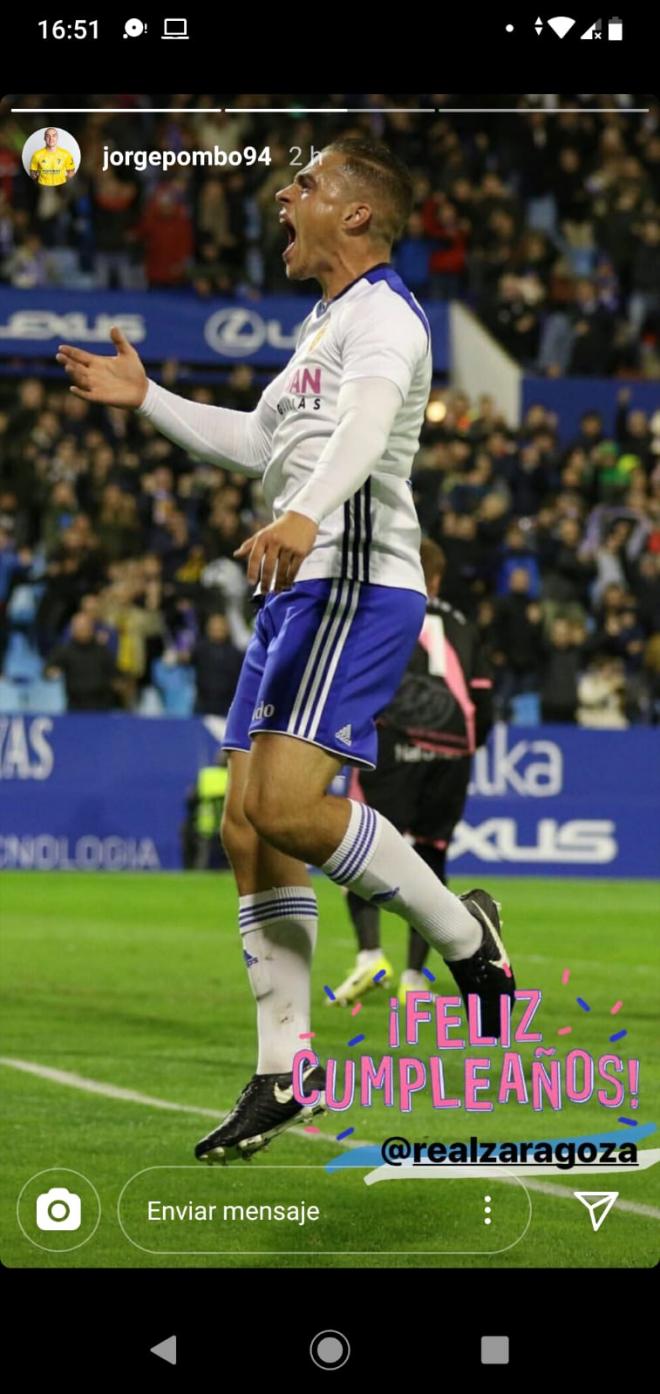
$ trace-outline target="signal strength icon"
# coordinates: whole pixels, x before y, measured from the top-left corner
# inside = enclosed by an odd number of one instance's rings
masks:
[[[600,18],[582,34],[581,39],[584,40],[598,40],[602,39],[602,20]]]
[[[573,19],[565,16],[548,19],[548,24],[558,36],[560,38],[564,37],[577,22]]]

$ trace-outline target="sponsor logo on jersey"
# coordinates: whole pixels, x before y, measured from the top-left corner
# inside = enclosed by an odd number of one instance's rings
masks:
[[[322,390],[322,376],[320,366],[312,370],[305,368],[298,368],[290,378],[286,385],[285,391],[294,395],[301,396],[308,394],[318,397]]]

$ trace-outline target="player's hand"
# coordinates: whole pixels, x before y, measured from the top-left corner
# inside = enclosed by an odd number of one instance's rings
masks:
[[[118,328],[112,327],[110,336],[117,350],[116,355],[99,355],[68,345],[60,345],[56,358],[72,380],[71,392],[85,400],[118,407],[137,408],[142,404],[147,391],[148,382],[144,367],[138,354]]]
[[[290,511],[281,518],[244,541],[234,553],[235,558],[249,557],[247,573],[250,583],[255,584],[260,580],[264,593],[270,592],[273,576],[277,570],[275,590],[280,591],[291,586],[303,561],[312,550],[318,530],[318,525],[305,515]]]

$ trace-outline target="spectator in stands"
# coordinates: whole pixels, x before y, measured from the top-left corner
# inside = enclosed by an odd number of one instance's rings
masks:
[[[50,655],[45,671],[46,678],[64,677],[67,699],[68,711],[103,711],[111,709],[115,704],[116,672],[115,664],[107,645],[96,641],[92,619],[87,615],[80,612],[73,616],[70,641],[54,649]]]
[[[120,560],[138,553],[140,549],[141,535],[137,509],[137,500],[120,489],[117,484],[109,483],[103,490],[97,526],[97,536],[106,556],[111,561]]]
[[[36,233],[27,233],[3,263],[2,272],[12,286],[22,289],[37,289],[55,282],[52,260],[43,245],[41,237]]]
[[[514,567],[508,574],[508,594],[498,600],[495,612],[493,639],[494,647],[492,658],[498,672],[497,693],[498,703],[506,714],[512,697],[524,693],[538,691],[541,665],[544,655],[542,606],[530,598],[530,574],[525,567]]]
[[[552,624],[549,639],[546,643],[541,682],[541,709],[543,721],[551,723],[575,723],[578,697],[578,679],[582,665],[585,633],[581,626],[572,624],[565,618],[556,618]]]
[[[139,689],[148,676],[149,641],[155,639],[162,640],[165,631],[164,618],[159,605],[151,595],[141,576],[139,567],[124,571],[120,577],[102,593],[100,610],[104,622],[116,630],[118,635],[117,658],[118,690],[121,694],[124,705],[129,708],[135,705]]]
[[[640,671],[643,662],[644,644],[644,630],[640,620],[632,597],[626,596],[618,609],[604,612],[600,624],[590,637],[588,649],[594,653],[606,655],[619,659],[623,663],[627,676],[631,677]]]
[[[539,299],[538,288],[535,283],[531,296],[519,277],[508,272],[500,278],[495,299],[482,301],[482,316],[488,328],[505,350],[517,362],[523,365],[531,365],[535,360],[539,344],[540,322],[535,302]]]
[[[506,595],[509,590],[509,580],[512,572],[521,568],[527,572],[529,579],[529,594],[531,599],[539,599],[541,592],[541,577],[537,558],[518,521],[514,521],[508,527],[505,538],[505,543],[497,576],[496,590],[498,595]]]
[[[543,582],[543,595],[548,613],[548,602],[561,609],[563,613],[570,611],[576,618],[573,607],[579,607],[579,612],[583,617],[588,607],[589,588],[595,573],[595,566],[591,559],[581,553],[581,527],[576,517],[564,517],[557,526],[552,553],[547,559],[547,568]]]
[[[427,201],[422,212],[423,231],[432,243],[430,262],[431,284],[434,295],[443,300],[455,298],[461,293],[464,283],[466,267],[468,234],[466,225],[459,217],[456,207],[442,194],[437,194]]]
[[[641,226],[636,247],[633,254],[631,272],[631,293],[628,310],[631,333],[636,339],[652,320],[656,336],[660,328],[660,218],[651,217],[644,220]]]
[[[580,726],[602,729],[625,729],[628,725],[625,713],[625,678],[622,662],[604,655],[593,660],[578,681],[578,703],[577,721]]]
[[[119,289],[134,290],[144,284],[144,274],[139,262],[136,241],[136,230],[139,214],[139,187],[135,181],[120,178],[112,168],[97,175],[92,192],[92,224],[95,249],[94,270],[97,285],[103,289],[116,285]]]
[[[156,288],[171,288],[185,284],[192,261],[194,246],[193,223],[187,203],[184,180],[175,179],[158,185],[147,201],[136,231],[145,248],[146,274],[149,286]]]
[[[596,580],[593,590],[593,600],[596,605],[607,587],[613,584],[626,588],[628,583],[625,551],[625,547],[630,535],[630,524],[625,518],[616,520],[610,523],[603,541],[595,550]]]
[[[82,597],[79,613],[85,615],[91,621],[94,639],[100,644],[106,645],[113,658],[117,657],[119,637],[116,629],[104,621],[102,617],[102,603],[100,597],[94,594],[90,594]],[[71,642],[73,635],[73,620],[63,633],[63,644]]]
[[[197,687],[197,697],[195,710],[199,713],[226,716],[232,701],[243,659],[243,653],[231,643],[228,621],[223,614],[211,614],[207,621],[204,636],[190,653],[189,660],[195,672]]]
[[[618,406],[615,425],[615,433],[618,445],[623,453],[638,456],[646,473],[650,473],[656,460],[653,431],[646,412],[638,409],[629,409],[631,398],[630,388],[623,388],[618,393],[617,402]]]
[[[660,631],[660,551],[653,552],[649,551],[641,557],[634,573],[633,585],[638,604],[638,613],[648,635]]]
[[[609,370],[613,355],[612,343],[614,328],[614,316],[599,300],[593,280],[580,279],[575,286],[575,297],[572,313],[572,344],[568,370],[573,374],[587,376],[606,375]]]
[[[56,642],[64,626],[78,608],[83,595],[98,590],[103,580],[103,559],[95,539],[89,536],[80,514],[68,525],[49,554],[46,569],[46,588],[40,601],[37,616],[37,628],[39,647],[42,653],[47,654]]]
[[[204,549],[207,559],[212,561],[222,557],[230,558],[249,534],[237,511],[224,505],[221,495],[214,500],[208,523],[203,535]]]
[[[430,263],[433,240],[426,235],[424,216],[416,210],[410,214],[406,232],[396,249],[394,261],[396,269],[405,283],[415,295],[424,299],[429,295],[431,287]]]

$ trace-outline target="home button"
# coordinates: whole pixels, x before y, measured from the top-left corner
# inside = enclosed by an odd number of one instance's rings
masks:
[[[350,1355],[350,1345],[346,1337],[341,1333],[334,1330],[325,1330],[314,1337],[310,1346],[310,1355],[315,1365],[324,1370],[332,1370],[340,1368],[347,1363]]]

